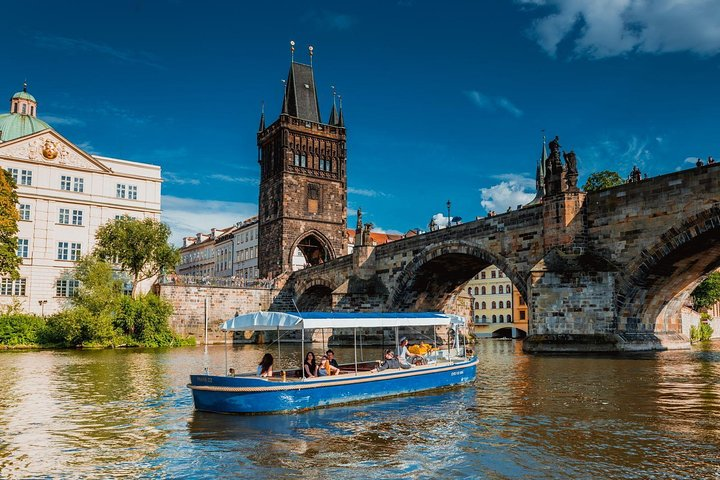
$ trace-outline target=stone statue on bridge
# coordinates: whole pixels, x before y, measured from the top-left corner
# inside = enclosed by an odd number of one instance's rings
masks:
[[[367,223],[364,225],[364,229],[362,235],[362,245],[367,246],[372,246],[371,232],[375,224],[371,223]]]
[[[565,160],[566,174],[565,176],[567,189],[569,191],[578,191],[577,184],[578,175],[576,153],[572,150],[568,153],[562,152]]]

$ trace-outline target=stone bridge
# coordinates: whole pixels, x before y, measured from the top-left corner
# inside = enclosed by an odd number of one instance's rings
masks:
[[[586,194],[574,188],[560,188],[544,196],[541,204],[374,247],[356,246],[353,254],[294,273],[284,287],[284,296],[293,295],[301,310],[320,309],[371,311],[406,311],[447,310],[465,282],[491,263],[505,272],[529,305],[529,335],[523,346],[528,351],[610,351],[679,348],[688,344],[681,335],[680,310],[697,284],[720,265],[720,169],[716,163]]]

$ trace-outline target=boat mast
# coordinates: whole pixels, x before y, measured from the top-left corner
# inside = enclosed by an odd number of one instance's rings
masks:
[[[305,373],[304,366],[305,362],[304,343],[305,339],[304,324],[304,320],[302,320],[301,325],[301,356],[303,364],[302,365],[302,375],[303,381],[305,378]]]
[[[357,350],[357,327],[354,327],[354,352],[355,370],[355,374],[357,377],[358,373]]]

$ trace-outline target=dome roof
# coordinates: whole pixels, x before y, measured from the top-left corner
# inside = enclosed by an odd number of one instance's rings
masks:
[[[0,138],[0,142],[5,142],[51,128],[47,123],[37,118],[31,116],[14,113],[0,114],[0,130],[3,134]]]
[[[20,99],[32,101],[37,103],[35,97],[25,91],[21,91],[16,93],[15,93],[12,98],[13,99]]]

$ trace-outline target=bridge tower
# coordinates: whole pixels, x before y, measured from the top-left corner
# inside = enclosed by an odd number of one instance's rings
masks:
[[[277,121],[266,127],[263,111],[257,136],[258,160],[260,165],[258,262],[260,277],[274,276],[293,270],[293,256],[298,249],[302,254],[305,264],[316,265],[345,254],[347,249],[346,230],[347,215],[346,202],[347,181],[346,176],[346,132],[341,100],[338,110],[333,91],[333,104],[328,121],[322,122],[312,64],[313,47],[309,47],[310,63],[304,64],[294,61],[294,42],[291,42],[292,59],[286,83],[281,113]]]

